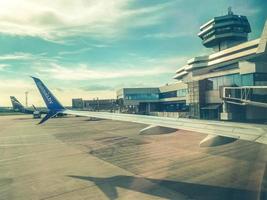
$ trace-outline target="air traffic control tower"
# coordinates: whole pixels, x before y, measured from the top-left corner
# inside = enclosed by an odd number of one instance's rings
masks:
[[[193,118],[218,119],[224,120],[261,121],[267,120],[266,114],[267,110],[267,20],[264,26],[261,36],[253,40],[248,41],[248,35],[251,31],[250,25],[246,16],[235,15],[229,7],[227,15],[215,17],[200,27],[200,32],[198,35],[202,40],[203,45],[208,48],[213,48],[214,52],[208,55],[201,56],[197,56],[188,60],[186,64],[177,70],[174,79],[187,84],[188,92],[186,98],[186,104],[189,108],[189,116]]]
[[[246,16],[236,15],[232,12],[231,7],[229,7],[228,10],[228,14],[223,16],[215,17],[200,27],[200,31],[198,35],[202,40],[203,45],[208,48],[212,48],[217,52],[247,41],[248,39],[248,35],[251,31],[250,25],[248,21]]]

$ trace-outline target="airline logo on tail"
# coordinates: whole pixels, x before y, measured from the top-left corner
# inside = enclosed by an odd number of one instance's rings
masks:
[[[44,95],[48,103],[51,104],[53,103],[53,101],[50,95],[46,90],[41,84],[38,84],[38,86],[40,90]]]

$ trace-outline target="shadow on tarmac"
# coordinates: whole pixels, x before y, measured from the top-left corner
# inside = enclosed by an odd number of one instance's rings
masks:
[[[175,193],[181,196],[182,194],[185,198],[183,199],[211,200],[254,200],[259,198],[258,191],[253,191],[231,188],[227,188],[215,186],[206,185],[190,183],[175,181],[154,179],[138,177],[130,176],[114,176],[106,178],[95,177],[85,176],[78,176],[70,175],[70,177],[83,180],[92,182],[105,194],[108,199],[113,200],[117,199],[118,195],[116,187],[119,187],[155,196],[167,199],[176,199],[179,197],[174,195]],[[159,187],[165,187],[173,192],[166,192],[159,189]],[[266,197],[266,191],[259,196]]]

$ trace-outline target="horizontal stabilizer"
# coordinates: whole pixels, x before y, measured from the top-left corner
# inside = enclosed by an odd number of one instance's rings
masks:
[[[139,131],[141,132],[138,132],[142,135],[152,135],[165,134],[172,133],[177,131],[177,129],[165,127],[159,126],[151,125],[147,127]]]
[[[37,111],[37,109],[33,104],[32,106],[35,111]]]
[[[225,136],[213,135],[209,135],[203,139],[200,143],[199,146],[202,147],[213,147],[223,145],[230,143],[231,143],[237,140],[236,138],[224,137]]]
[[[49,111],[43,119],[42,117],[42,120],[37,124],[42,124],[43,123],[49,119],[57,115],[58,113],[59,112],[51,111],[50,112]]]

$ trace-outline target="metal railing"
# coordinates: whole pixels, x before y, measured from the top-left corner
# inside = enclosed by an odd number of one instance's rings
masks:
[[[244,105],[253,105],[258,106],[267,107],[267,86],[244,86],[240,87],[223,87],[222,90],[222,100],[223,98],[226,102],[235,104]]]

